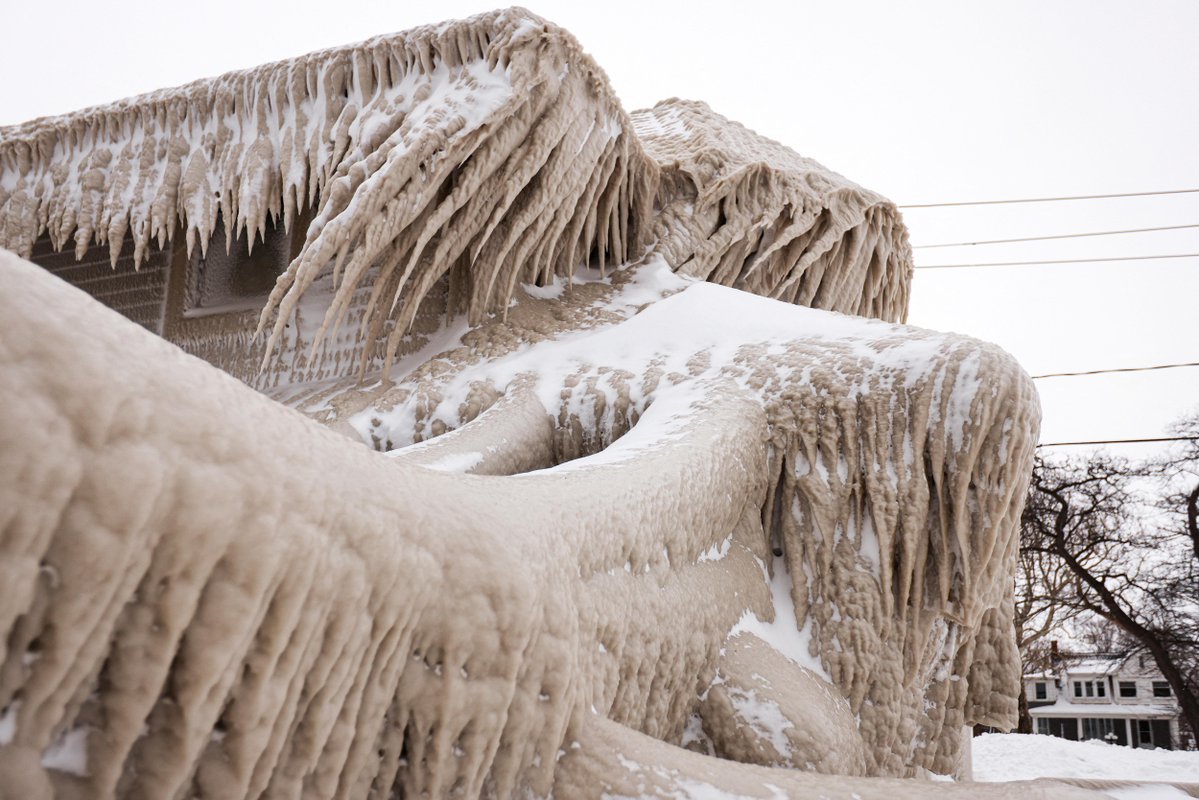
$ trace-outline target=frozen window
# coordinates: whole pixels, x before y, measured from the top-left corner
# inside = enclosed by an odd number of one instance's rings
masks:
[[[226,235],[223,221],[219,219],[205,256],[197,246],[189,259],[189,275],[185,316],[192,317],[240,311],[261,309],[275,284],[277,277],[285,271],[290,259],[290,240],[282,226],[276,227],[268,222],[264,240],[255,241],[252,254],[248,248],[244,233],[234,241],[230,250],[226,251]]]

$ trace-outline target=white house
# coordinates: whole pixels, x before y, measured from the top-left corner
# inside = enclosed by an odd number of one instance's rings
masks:
[[[1024,675],[1024,689],[1036,732],[1072,740],[1102,739],[1111,743],[1135,747],[1175,749],[1180,746],[1179,719],[1180,709],[1169,684],[1157,670],[1151,658],[1145,656],[1104,653],[1059,653],[1055,652],[1053,669],[1046,673]]]

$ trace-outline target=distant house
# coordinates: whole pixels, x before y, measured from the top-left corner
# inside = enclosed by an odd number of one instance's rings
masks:
[[[1179,721],[1180,709],[1169,684],[1157,670],[1151,659],[1144,656],[1109,653],[1077,653],[1055,652],[1051,671],[1024,676],[1024,691],[1037,733],[1082,741],[1096,739],[1131,747],[1175,749],[1180,745]]]

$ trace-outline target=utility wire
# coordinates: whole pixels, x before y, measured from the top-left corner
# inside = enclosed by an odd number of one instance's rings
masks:
[[[1199,188],[1168,190],[1144,192],[1072,196],[991,200],[899,205],[898,208],[931,208],[1009,204],[1102,199],[1168,195],[1192,193],[1199,193]]]
[[[915,245],[912,249],[926,249],[956,247],[1010,243],[1066,239],[1088,237],[1137,233],[1199,228],[1199,223],[1170,226],[1091,232],[1004,239],[932,244],[926,245]]]
[[[1000,262],[966,263],[927,265],[917,265],[914,269],[936,269],[1011,266],[1023,266],[1086,263],[1135,261],[1163,259],[1194,258],[1199,258],[1199,253],[1185,253],[1181,254],[1114,257],[1044,260]]]
[[[1141,443],[1152,443],[1186,441],[1199,441],[1199,436],[1183,436],[1179,437],[1169,437],[1149,438],[1084,441],[1041,443],[1035,447],[1052,447],[1075,446],[1120,444]]]
[[[1103,374],[1139,372],[1199,366],[1199,362],[1182,362],[1149,366],[1103,369],[1073,372],[1050,373],[1032,376],[1033,380],[1062,377],[1085,376]]]

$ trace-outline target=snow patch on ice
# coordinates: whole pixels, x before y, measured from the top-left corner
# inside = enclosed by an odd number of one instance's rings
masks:
[[[694,713],[689,716],[680,741],[680,746],[685,748],[693,744],[698,744],[702,752],[711,755],[715,755],[715,745],[704,729],[701,715]]]
[[[12,740],[16,732],[17,718],[21,704],[19,700],[11,703],[0,718],[0,746],[8,745]]]
[[[41,763],[43,767],[82,777],[89,777],[87,749],[87,740],[90,730],[81,726],[68,731],[43,752]]]
[[[453,453],[445,456],[424,466],[430,469],[451,473],[466,473],[484,460],[484,452],[469,452],[467,453]]]
[[[775,614],[774,621],[769,623],[762,621],[751,611],[746,611],[730,632],[730,637],[743,632],[750,633],[760,638],[794,663],[812,671],[831,683],[831,678],[818,658],[811,654],[812,632],[812,618],[810,614],[801,629],[798,623],[791,592],[793,583],[782,556],[774,558],[773,564],[774,576],[770,583]]]
[[[731,533],[724,541],[718,544],[714,544],[707,550],[700,554],[697,559],[697,563],[719,561],[725,558],[731,549],[733,535]]]
[[[794,727],[794,723],[785,716],[777,703],[767,698],[759,698],[756,692],[726,685],[725,690],[732,704],[737,718],[761,737],[769,741],[775,752],[784,758],[790,756],[792,752],[790,742],[786,734],[786,730]]]

